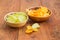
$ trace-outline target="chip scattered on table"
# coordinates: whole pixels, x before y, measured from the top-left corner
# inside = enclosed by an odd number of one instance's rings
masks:
[[[28,33],[37,32],[39,27],[41,26],[37,23],[35,23],[31,26],[32,25],[28,25],[25,32]]]

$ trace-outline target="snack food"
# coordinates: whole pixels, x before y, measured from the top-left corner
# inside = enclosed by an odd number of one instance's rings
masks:
[[[24,12],[9,12],[11,13],[7,13],[4,17],[4,21],[7,22],[5,23],[11,27],[24,27],[24,26],[27,22],[29,18],[27,14]]]
[[[49,13],[48,8],[44,7],[41,6],[41,7],[30,10],[28,11],[30,12],[28,12],[30,16],[40,17],[44,17],[49,16]]]
[[[7,22],[16,23],[24,22],[27,18],[28,17],[24,14],[23,13],[25,12],[19,12],[21,13],[15,12],[17,13],[14,13],[10,15],[7,16],[6,20]]]
[[[28,25],[25,32],[28,33],[37,32],[39,27],[41,26],[37,23],[35,23],[31,26],[32,25]]]

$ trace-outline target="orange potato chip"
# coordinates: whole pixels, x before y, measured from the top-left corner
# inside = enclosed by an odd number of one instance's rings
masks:
[[[24,32],[28,33],[32,33],[34,31],[32,29],[28,29]]]
[[[28,25],[27,28],[28,29],[32,29],[32,26]]]
[[[46,12],[48,12],[48,8],[44,7],[41,6],[41,7],[36,10],[30,10],[29,14],[32,16],[41,17],[48,16],[50,14]]]

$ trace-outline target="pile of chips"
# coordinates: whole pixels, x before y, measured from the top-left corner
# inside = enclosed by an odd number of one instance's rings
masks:
[[[37,23],[35,23],[31,26],[32,25],[28,25],[26,29],[26,33],[30,33],[38,31],[38,28],[41,26]]]
[[[49,13],[48,8],[44,7],[40,6],[42,7],[32,10],[29,10],[29,15],[31,16],[40,17],[44,17],[49,16]]]

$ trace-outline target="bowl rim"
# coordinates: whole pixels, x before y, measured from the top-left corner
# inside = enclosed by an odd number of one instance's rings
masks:
[[[7,16],[18,12],[11,12],[7,13],[4,17],[4,21],[8,23],[14,24],[18,24],[22,23],[27,22],[29,18],[28,17],[28,16],[24,11],[23,14],[25,13],[25,14],[27,17],[27,19],[23,22],[14,23],[6,21]],[[20,11],[19,13],[21,13]]]
[[[29,15],[28,11],[32,9],[30,8],[40,7],[42,6],[35,6],[33,7],[27,8],[26,11],[28,15],[28,16],[35,17],[37,16],[33,16]],[[44,16],[40,17],[36,17],[39,18],[43,18],[51,16],[52,14],[49,8],[48,7],[48,11],[50,12],[50,15],[46,16],[42,17]],[[42,7],[44,7],[43,5]]]

